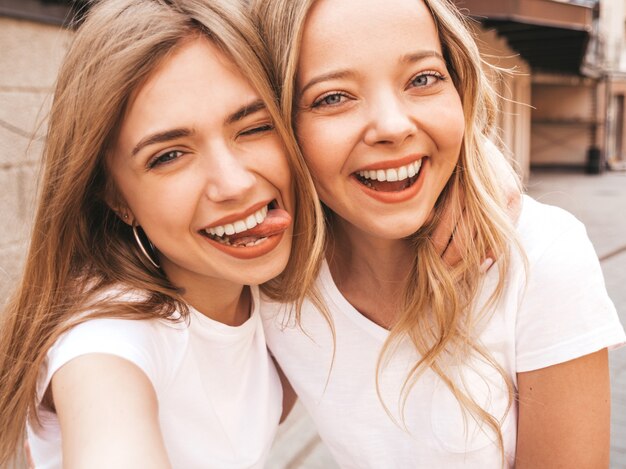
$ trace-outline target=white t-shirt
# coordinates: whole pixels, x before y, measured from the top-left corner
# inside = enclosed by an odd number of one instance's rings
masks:
[[[91,353],[106,353],[126,359],[138,366],[147,376],[154,387],[158,401],[160,427],[172,466],[178,469],[211,468],[222,469],[263,468],[277,428],[282,410],[282,388],[275,368],[267,351],[262,324],[258,311],[258,288],[252,287],[253,307],[251,316],[242,326],[232,327],[210,319],[192,308],[189,324],[150,320],[94,319],[77,326],[61,337],[50,350],[38,384],[40,400],[55,371],[74,358]],[[29,443],[37,468],[61,468],[61,435],[57,415],[40,407],[43,428],[28,428]]]
[[[404,342],[390,361],[384,365],[380,380],[380,395],[397,424],[390,418],[380,400],[375,386],[377,361],[388,331],[361,315],[340,293],[333,281],[328,266],[324,264],[317,284],[333,318],[336,335],[336,346],[333,364],[333,341],[329,326],[312,304],[307,301],[302,312],[302,330],[296,327],[293,319],[284,319],[289,307],[264,301],[261,308],[268,345],[315,422],[322,438],[342,468],[481,468],[501,468],[501,456],[493,434],[470,418],[466,421],[457,400],[439,378],[430,370],[421,376],[409,395],[402,420],[399,401],[402,385],[419,356],[408,342]],[[516,384],[516,373],[543,368],[624,343],[626,336],[607,293],[597,257],[582,225],[569,213],[525,197],[518,225],[518,233],[529,261],[528,280],[519,254],[513,254],[503,296],[490,318],[478,326],[477,337]],[[492,367],[474,358],[471,365],[447,370],[452,379],[467,390],[484,408],[498,418],[504,417],[508,396],[502,379]],[[502,425],[507,466],[512,466],[515,454],[517,423],[517,408],[515,402]],[[478,299],[483,304],[497,282],[498,270],[496,265],[487,272]]]

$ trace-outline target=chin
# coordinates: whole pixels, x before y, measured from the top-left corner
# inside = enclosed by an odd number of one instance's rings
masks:
[[[261,272],[256,275],[251,275],[244,278],[240,279],[240,283],[244,285],[260,285],[269,281],[276,277],[284,270],[284,265],[282,268],[276,269],[269,271],[265,272]]]
[[[412,235],[421,229],[424,225],[426,221],[425,217],[417,216],[413,219],[408,224],[406,218],[398,221],[394,220],[387,220],[385,223],[377,225],[365,230],[370,233],[370,235],[380,238],[390,240],[395,240],[404,239]]]
[[[289,259],[289,252],[285,253],[275,253],[278,254],[274,258],[265,260],[260,259],[252,265],[246,267],[245,276],[241,283],[248,285],[259,285],[268,281],[280,275],[286,267]]]

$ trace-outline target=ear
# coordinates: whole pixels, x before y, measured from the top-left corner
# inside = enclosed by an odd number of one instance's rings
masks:
[[[117,216],[121,220],[125,223],[132,226],[134,219],[134,215],[123,198],[115,188],[110,184],[108,184],[104,195],[104,200],[107,205]]]

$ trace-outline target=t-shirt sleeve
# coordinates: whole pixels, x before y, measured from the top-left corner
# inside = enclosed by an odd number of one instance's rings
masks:
[[[558,223],[562,228],[535,259],[529,257],[528,282],[522,294],[522,299],[516,322],[516,359],[518,372],[535,370],[581,357],[607,347],[611,348],[625,343],[626,337],[614,306],[607,293],[599,261],[582,223],[566,212],[556,209],[550,214],[556,217],[546,223]]]
[[[161,344],[162,338],[156,321],[115,319],[93,319],[80,324],[71,329],[59,338],[49,351],[38,382],[38,401],[40,402],[55,372],[73,359],[83,355],[96,353],[113,355],[129,361],[139,367],[145,374],[157,390],[165,378],[165,371],[162,366],[168,362],[162,360],[161,355],[166,347]]]

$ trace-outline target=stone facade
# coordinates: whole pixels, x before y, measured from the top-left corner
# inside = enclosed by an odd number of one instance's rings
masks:
[[[39,166],[45,132],[45,122],[59,65],[70,41],[72,33],[56,26],[4,17],[0,17],[0,238],[0,304],[4,302],[22,266],[33,217]]]

